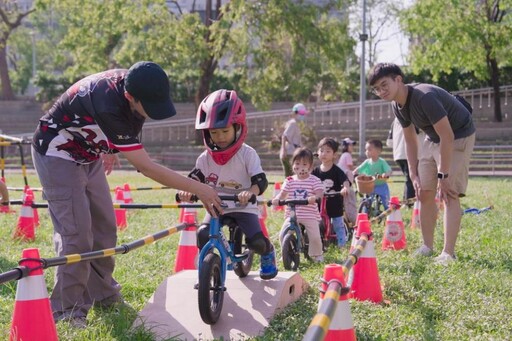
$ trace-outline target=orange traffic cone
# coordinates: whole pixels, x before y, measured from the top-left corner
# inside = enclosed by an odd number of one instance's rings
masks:
[[[352,318],[350,310],[350,305],[347,294],[340,295],[333,317],[329,325],[329,329],[326,334],[323,340],[328,341],[337,341],[341,340],[346,341],[356,340],[355,332]],[[344,277],[343,268],[340,264],[327,264],[324,269],[324,277],[322,283],[322,288],[319,303],[319,307],[320,307],[324,298],[324,295],[328,287],[328,283],[332,280],[339,281],[342,286],[346,286]]]
[[[416,201],[414,203],[411,221],[410,227],[412,228],[410,229],[421,229],[420,216],[420,203],[418,199],[416,199]]]
[[[406,249],[406,237],[401,213],[400,208],[400,201],[398,197],[391,197],[390,204],[394,209],[388,216],[386,221],[386,225],[382,242],[382,250],[388,250],[390,249],[397,250]]]
[[[33,208],[33,212],[34,224],[35,227],[40,227],[39,215],[38,214],[37,208]],[[33,203],[35,200],[34,194],[32,190],[29,186],[26,186],[24,190],[24,196],[30,196]]]
[[[274,198],[280,193],[281,189],[281,183],[279,182],[275,182],[274,186],[273,197]],[[282,211],[284,210],[284,206],[274,206],[273,204],[272,209],[274,211]]]
[[[357,227],[359,223],[359,221],[363,221],[363,220],[367,221],[368,220],[368,216],[367,213],[358,213],[356,220],[355,227],[357,233],[357,231]],[[354,232],[349,252],[352,252],[356,245],[358,240],[357,235],[358,234]]]
[[[28,340],[51,341],[58,340],[55,323],[53,318],[44,278],[43,271],[41,267],[39,252],[37,248],[23,249],[21,265],[33,269],[28,276],[23,278],[18,281],[15,304],[14,308],[10,333],[10,341],[21,341]]]
[[[119,230],[123,230],[127,228],[126,208],[116,208],[115,211],[116,221],[117,227]],[[121,187],[117,186],[115,190],[115,203],[122,204],[126,203],[125,202],[123,189]]]
[[[360,221],[358,226],[357,237],[360,237],[362,233],[366,233],[369,237],[368,241],[360,257],[357,262],[353,267],[353,280],[351,285],[352,297],[361,301],[371,301],[375,303],[379,303],[383,301],[383,299],[378,270],[372,233],[369,221]]]
[[[34,231],[35,227],[33,215],[33,210],[32,206],[33,202],[33,197],[29,194],[24,196],[16,229],[13,235],[13,238],[20,238],[24,240],[31,241],[35,240],[35,233]]]
[[[259,213],[258,214],[259,220],[263,235],[268,238],[269,238],[269,234],[265,223],[268,215],[267,212],[266,206],[265,204],[261,205],[258,204]],[[258,202],[263,201],[265,201],[264,200],[263,196],[258,196]]]
[[[174,272],[178,272],[184,270],[190,270],[197,269],[196,260],[198,253],[196,234],[197,218],[197,213],[195,209],[191,208],[185,210],[183,223],[190,224],[188,227],[181,231],[177,255],[175,263]]]
[[[127,204],[133,203],[134,202],[132,196],[129,184],[127,183],[125,183],[124,186],[124,202]]]

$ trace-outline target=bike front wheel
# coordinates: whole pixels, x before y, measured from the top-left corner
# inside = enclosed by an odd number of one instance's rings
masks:
[[[299,251],[297,248],[297,239],[295,235],[291,234],[287,234],[283,239],[282,248],[282,259],[285,270],[291,270],[295,271],[298,269],[300,262],[300,256]]]
[[[237,226],[234,231],[234,245],[233,250],[236,255],[247,253],[247,258],[240,262],[235,262],[233,265],[233,269],[236,275],[241,278],[246,277],[249,273],[251,269],[253,261],[254,251],[249,249],[246,244],[243,243],[243,234],[242,230]]]
[[[222,308],[225,288],[221,280],[221,263],[220,256],[214,253],[210,253],[204,259],[201,266],[201,271],[199,275],[198,292],[198,302],[200,315],[203,321],[207,324],[213,325],[218,321]]]

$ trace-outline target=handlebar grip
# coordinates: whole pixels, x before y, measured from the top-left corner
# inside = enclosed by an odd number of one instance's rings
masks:
[[[193,194],[191,197],[191,201],[193,202],[197,202],[199,199],[197,195]],[[177,203],[181,203],[181,200],[178,193],[175,194],[175,199]]]
[[[233,194],[235,195],[221,195],[218,197],[222,200],[237,202],[239,202],[238,194]],[[257,202],[257,196],[254,194],[253,193],[251,197],[249,200],[250,203],[256,204]]]

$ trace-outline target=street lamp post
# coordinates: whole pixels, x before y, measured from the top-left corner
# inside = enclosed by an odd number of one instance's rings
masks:
[[[365,47],[368,36],[366,32],[366,0],[362,0],[362,32],[360,35],[361,47],[362,49],[360,63],[360,109],[359,132],[359,157],[362,161],[365,155],[364,145],[366,139],[365,134],[366,123],[365,116],[366,85],[365,66]]]
[[[36,74],[36,57],[35,38],[35,32],[33,31],[30,32],[32,47],[32,81],[34,81]]]

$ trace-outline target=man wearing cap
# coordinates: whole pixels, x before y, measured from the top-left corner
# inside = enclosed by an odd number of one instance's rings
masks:
[[[283,133],[281,138],[280,159],[282,164],[285,177],[288,177],[293,175],[291,164],[291,158],[295,150],[301,146],[302,142],[302,137],[300,128],[297,121],[303,121],[307,111],[306,107],[301,103],[296,103],[292,109],[291,118],[286,122]]]
[[[195,193],[211,212],[212,205],[221,211],[220,200],[214,190],[208,186],[182,176],[172,170],[157,164],[151,160],[140,141],[140,134],[146,118],[157,120],[173,117],[176,112],[170,97],[170,87],[168,77],[164,70],[155,63],[143,61],[135,64],[129,69],[114,69],[91,75],[77,82],[64,92],[52,107],[40,120],[32,140],[32,158],[43,189],[43,198],[47,200],[50,214],[54,227],[54,247],[58,256],[82,253],[116,247],[117,238],[116,221],[109,187],[106,177],[118,162],[117,153],[121,153],[142,174],[166,186]],[[55,321],[68,320],[74,327],[86,327],[86,314],[92,305],[108,306],[121,301],[120,286],[113,278],[114,262],[113,256],[94,260],[57,267],[54,286],[50,300]]]

